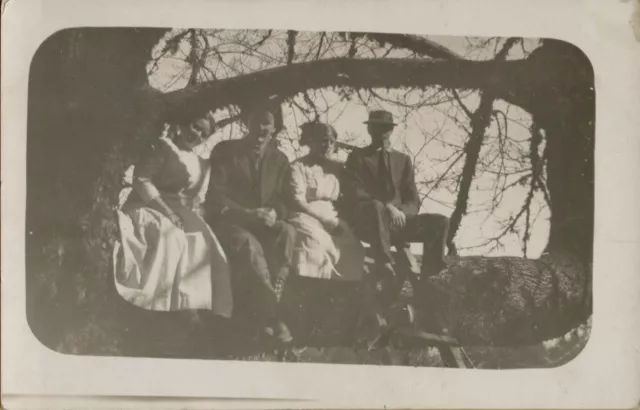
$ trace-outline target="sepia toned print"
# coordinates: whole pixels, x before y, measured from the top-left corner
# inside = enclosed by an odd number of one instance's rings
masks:
[[[592,68],[586,56],[572,44],[550,39],[446,37],[399,34],[206,29],[86,28],[60,31],[40,45],[30,71],[27,155],[27,311],[30,328],[43,344],[61,353],[93,355],[487,368],[555,367],[568,362],[581,351],[589,338],[594,217],[594,130],[595,94]]]

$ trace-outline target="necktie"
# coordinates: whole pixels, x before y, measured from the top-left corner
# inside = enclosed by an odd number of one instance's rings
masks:
[[[380,151],[380,182],[382,183],[384,195],[388,197],[393,197],[393,185],[391,181],[391,178],[389,166],[389,154],[386,150],[382,149]]]
[[[256,155],[252,155],[251,158],[252,165],[251,163],[252,176],[254,187],[255,193],[260,193],[261,173],[261,168],[262,156]]]

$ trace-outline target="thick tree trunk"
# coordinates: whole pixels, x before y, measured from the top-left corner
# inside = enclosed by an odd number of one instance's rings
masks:
[[[36,336],[54,348],[64,349],[63,337],[73,328],[86,326],[91,315],[104,313],[105,285],[109,271],[109,255],[116,229],[113,211],[127,157],[120,149],[126,141],[132,140],[141,129],[141,121],[149,121],[149,108],[140,97],[148,83],[146,68],[151,49],[160,38],[164,30],[112,29],[72,29],[58,32],[44,42],[37,52],[31,65],[29,95],[27,184],[27,265],[28,319]],[[77,347],[91,343],[89,333],[99,331],[99,325],[87,330],[86,340],[76,340]]]
[[[534,119],[546,132],[545,154],[551,214],[549,240],[544,254],[537,261],[514,258],[460,258],[453,263],[449,270],[429,280],[431,296],[439,302],[433,304],[447,316],[450,330],[463,344],[511,345],[533,343],[560,336],[586,321],[591,313],[592,246],[594,231],[594,132],[595,97],[592,67],[584,54],[574,46],[558,41],[546,40],[544,45],[529,57],[530,70],[547,82],[539,89],[530,91],[527,101]],[[572,84],[564,80],[572,76]]]

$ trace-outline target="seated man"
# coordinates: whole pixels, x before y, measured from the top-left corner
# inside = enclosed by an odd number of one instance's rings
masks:
[[[236,300],[242,300],[240,310],[247,310],[262,322],[268,332],[273,332],[281,342],[291,342],[290,331],[279,317],[278,309],[279,287],[289,273],[295,237],[295,229],[286,223],[287,211],[284,205],[285,196],[283,192],[290,166],[288,159],[276,146],[276,141],[272,139],[275,130],[273,114],[265,110],[255,110],[248,118],[248,133],[243,139],[223,141],[217,144],[211,155],[211,170],[210,183],[205,206],[208,221],[216,233],[231,263]]]
[[[386,111],[371,111],[367,124],[372,140],[368,147],[352,151],[347,160],[345,168],[345,199],[350,210],[350,222],[361,240],[370,244],[374,253],[377,269],[382,276],[382,283],[387,283],[383,290],[384,304],[390,303],[397,299],[403,279],[397,277],[392,258],[391,246],[395,246],[398,251],[402,251],[406,243],[415,242],[423,242],[423,261],[421,271],[421,277],[436,273],[444,267],[445,243],[448,232],[449,221],[447,217],[437,214],[418,214],[420,203],[415,182],[414,170],[409,156],[391,149],[389,140],[395,125],[392,114]]]

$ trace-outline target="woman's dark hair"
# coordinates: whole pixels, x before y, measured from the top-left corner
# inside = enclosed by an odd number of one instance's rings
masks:
[[[200,110],[196,111],[189,111],[184,109],[178,111],[178,110],[168,113],[165,117],[165,123],[168,124],[170,132],[169,133],[171,140],[175,135],[175,131],[178,126],[188,126],[201,119],[207,120],[211,135],[216,129],[216,123],[213,112]]]
[[[201,119],[205,119],[209,121],[209,124],[212,131],[216,128],[216,124],[212,110],[196,109],[189,109],[192,107],[186,106],[180,109],[174,109],[166,113],[165,118],[165,122],[173,126],[179,125],[182,126],[186,126],[192,124],[192,123]]]
[[[320,122],[309,122],[304,124],[300,127],[301,129],[300,145],[302,146],[309,145],[310,141],[316,136],[320,134],[324,134],[328,131],[332,135],[335,140],[337,140],[337,132],[333,126],[329,124]]]

